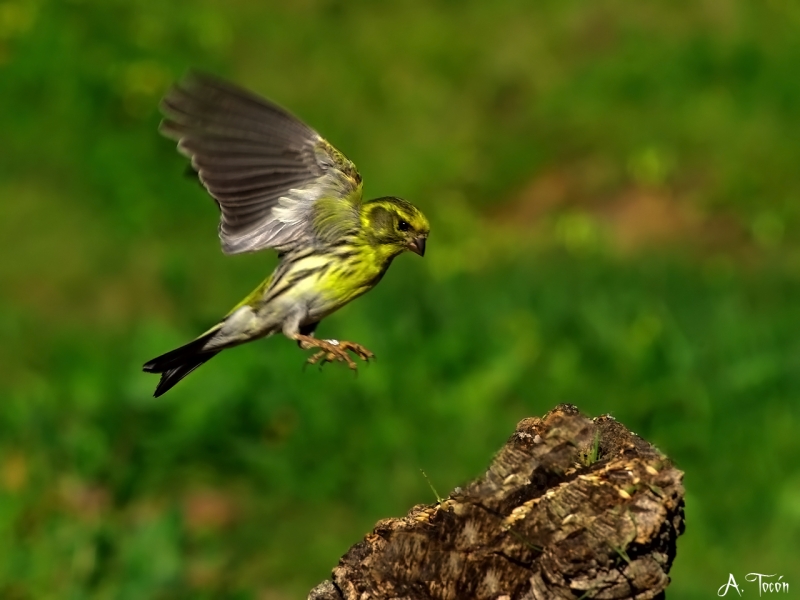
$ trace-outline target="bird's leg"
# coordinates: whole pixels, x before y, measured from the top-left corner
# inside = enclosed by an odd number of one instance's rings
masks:
[[[309,336],[300,334],[296,334],[294,338],[302,349],[319,348],[320,350],[310,357],[307,361],[308,364],[315,364],[321,361],[320,365],[332,361],[346,362],[351,369],[357,369],[357,366],[348,353],[348,351],[352,352],[362,359],[367,362],[376,356],[372,352],[359,344],[347,341],[331,340],[322,340]]]

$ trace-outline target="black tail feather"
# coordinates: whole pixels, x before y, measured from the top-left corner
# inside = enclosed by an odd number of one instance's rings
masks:
[[[220,351],[214,351],[201,354],[189,358],[182,364],[163,372],[154,393],[154,397],[159,397],[170,389],[197,368],[215,356]]]
[[[159,397],[197,368],[218,354],[220,350],[208,351],[203,351],[204,346],[218,331],[215,329],[189,343],[153,359],[144,364],[143,371],[161,374],[161,378],[154,393],[154,397]]]

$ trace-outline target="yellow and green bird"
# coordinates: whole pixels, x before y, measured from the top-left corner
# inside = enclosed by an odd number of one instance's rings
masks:
[[[362,180],[354,164],[306,124],[278,106],[246,90],[210,76],[192,73],[171,89],[163,99],[161,133],[176,141],[221,211],[219,231],[223,253],[234,254],[274,248],[280,261],[273,273],[219,323],[193,341],[145,363],[144,371],[162,374],[154,395],[158,397],[222,350],[280,332],[304,349],[317,348],[309,363],[339,361],[357,368],[348,351],[367,361],[375,355],[357,343],[313,337],[315,329],[322,319],[374,287],[380,281],[394,258],[407,249],[423,256],[430,227],[426,217],[410,203],[394,196],[362,201]]]

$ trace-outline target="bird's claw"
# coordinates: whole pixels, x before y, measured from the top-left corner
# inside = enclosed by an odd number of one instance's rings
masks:
[[[304,349],[315,347],[320,349],[306,360],[306,365],[310,365],[319,364],[320,368],[325,364],[331,362],[345,362],[351,370],[357,370],[357,365],[348,353],[351,352],[366,362],[376,358],[374,354],[363,346],[354,342],[335,340],[321,340],[304,336],[303,339],[298,340]]]

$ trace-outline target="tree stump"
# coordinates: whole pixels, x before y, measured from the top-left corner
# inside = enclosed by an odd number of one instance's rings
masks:
[[[330,579],[310,591],[309,600],[427,599],[444,600],[663,599],[679,536],[684,530],[683,474],[661,452],[607,415],[588,420],[573,405],[559,405],[540,419],[535,417],[521,421],[486,473],[463,489],[457,487],[438,504],[414,506],[406,517],[381,520],[367,536],[342,556]]]

